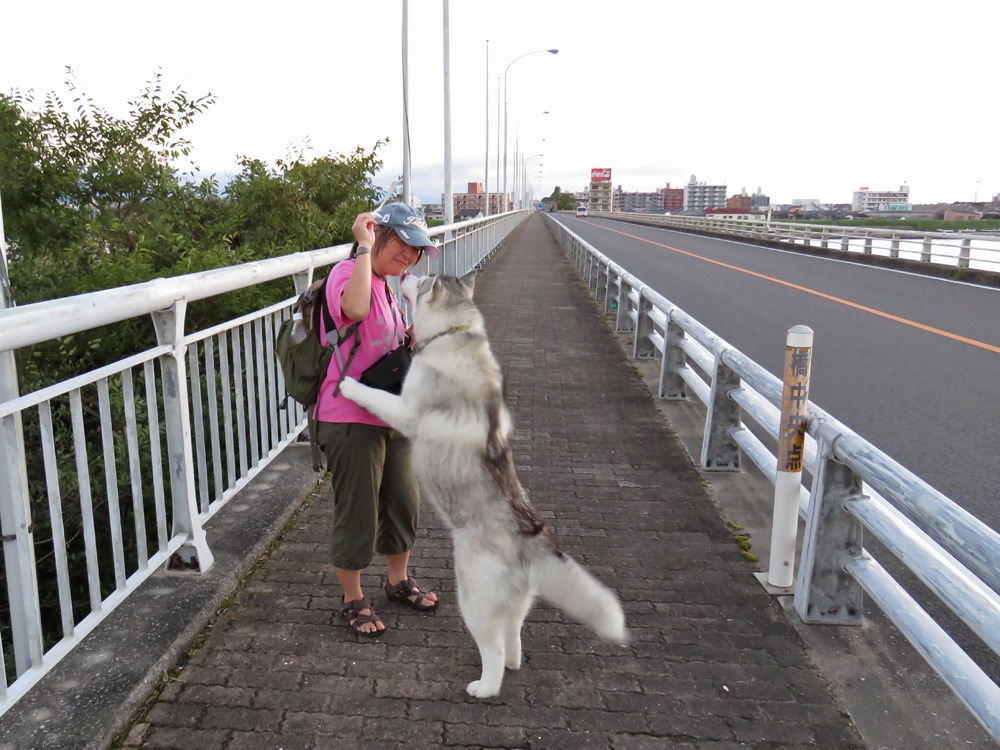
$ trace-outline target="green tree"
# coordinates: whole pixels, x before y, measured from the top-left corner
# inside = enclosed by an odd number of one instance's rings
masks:
[[[382,197],[371,180],[382,164],[376,153],[385,141],[377,141],[374,148],[309,160],[302,156],[270,166],[249,156],[242,159],[239,174],[226,186],[177,171],[175,164],[192,150],[183,130],[215,101],[211,93],[194,99],[178,87],[166,93],[158,71],[129,105],[126,117],[114,117],[81,92],[69,70],[67,101],[53,92],[44,96],[37,108],[33,93],[0,94],[0,175],[12,291],[20,305],[347,242],[355,215]],[[148,316],[20,350],[18,366],[21,391],[27,393],[148,348],[156,341]],[[42,607],[47,638],[59,638],[60,628],[38,420],[29,410],[24,425],[39,574],[44,582]],[[188,312],[188,331],[226,320],[292,296],[288,280],[249,288],[191,305]],[[78,489],[71,461],[60,461],[59,471],[71,563],[83,558]],[[72,457],[72,429],[65,403],[53,403],[53,432],[60,456]],[[108,507],[99,497],[94,499],[99,549],[107,549]],[[88,452],[92,476],[102,476],[103,462],[99,431],[91,431]],[[75,567],[71,574],[74,602],[86,611],[86,567]],[[85,419],[94,419],[99,409],[91,389],[82,396]],[[122,488],[128,485],[128,457],[122,454],[117,464]],[[112,408],[118,414],[124,399],[115,383],[111,385]],[[103,590],[113,585],[111,565],[101,567]],[[122,528],[130,527],[128,503],[122,505]],[[0,624],[0,636],[6,640],[5,624]]]
[[[559,186],[556,186],[550,196],[543,198],[543,202],[553,206],[555,210],[571,210],[575,208],[578,201],[572,194],[563,192]]]

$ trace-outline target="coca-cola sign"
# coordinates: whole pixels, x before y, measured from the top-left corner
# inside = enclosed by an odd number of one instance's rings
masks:
[[[600,182],[611,181],[611,168],[592,168],[591,173],[591,182]]]

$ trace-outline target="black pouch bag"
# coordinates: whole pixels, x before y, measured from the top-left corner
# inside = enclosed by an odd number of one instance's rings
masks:
[[[401,391],[403,381],[411,363],[412,355],[408,346],[405,344],[388,352],[365,370],[359,379],[362,384],[398,395]]]

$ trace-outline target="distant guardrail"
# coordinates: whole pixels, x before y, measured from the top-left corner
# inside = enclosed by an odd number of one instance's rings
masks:
[[[865,533],[873,534],[995,653],[1000,654],[1000,535],[810,401],[802,467],[812,476],[811,490],[799,486],[799,517],[805,520],[804,539],[794,593],[794,608],[804,622],[814,624],[861,624],[865,591],[996,740],[1000,743],[1000,688],[862,545]],[[659,361],[656,397],[683,401],[693,394],[708,408],[699,463],[704,470],[739,471],[745,456],[774,484],[778,475],[778,458],[743,421],[750,419],[765,436],[779,440],[783,382],[554,219],[546,217],[562,247],[612,321],[616,333],[631,333],[630,357]]]
[[[0,585],[5,584],[8,609],[0,608],[0,716],[16,702],[154,572],[162,567],[191,575],[206,571],[214,560],[203,530],[206,523],[307,427],[304,410],[292,400],[283,409],[284,383],[274,356],[274,337],[299,293],[309,286],[314,271],[348,257],[350,245],[340,245],[246,264],[0,310],[0,517],[4,555]],[[147,315],[153,317],[156,341],[152,348],[101,368],[26,394],[18,393],[14,352],[31,345]],[[443,238],[440,257],[421,260],[421,272],[462,274],[491,257],[528,212],[516,212],[434,228],[429,234]],[[187,304],[279,278],[288,280],[297,294],[282,302],[206,330],[185,332]],[[43,525],[50,539],[36,539],[35,528]],[[29,487],[28,474],[45,478]],[[39,593],[49,594],[47,610]],[[43,573],[36,555],[46,560]]]
[[[615,212],[591,212],[591,216],[675,229],[719,234],[759,242],[771,242],[887,257],[936,264],[957,269],[968,269],[1000,272],[1000,232],[923,232],[901,229],[812,224],[800,222],[778,222],[755,218],[738,219],[729,217],[689,216]]]

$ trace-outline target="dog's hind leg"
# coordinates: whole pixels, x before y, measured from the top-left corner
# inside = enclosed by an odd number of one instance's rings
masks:
[[[475,697],[490,697],[498,694],[503,680],[505,656],[505,632],[511,598],[508,586],[509,572],[498,558],[482,551],[478,537],[466,538],[460,533],[455,536],[455,569],[459,606],[465,624],[476,643],[480,653],[482,669],[480,679],[469,683],[466,692]]]
[[[504,636],[505,640],[505,667],[511,669],[519,669],[522,661],[521,630],[524,621],[533,603],[533,595],[529,590],[514,595],[510,604],[510,610],[506,619]]]
[[[483,606],[486,602],[465,602],[461,604],[463,618],[479,649],[482,667],[481,678],[468,684],[467,691],[469,695],[480,698],[491,697],[499,694],[504,674],[505,651],[504,632],[504,619],[494,607]]]

